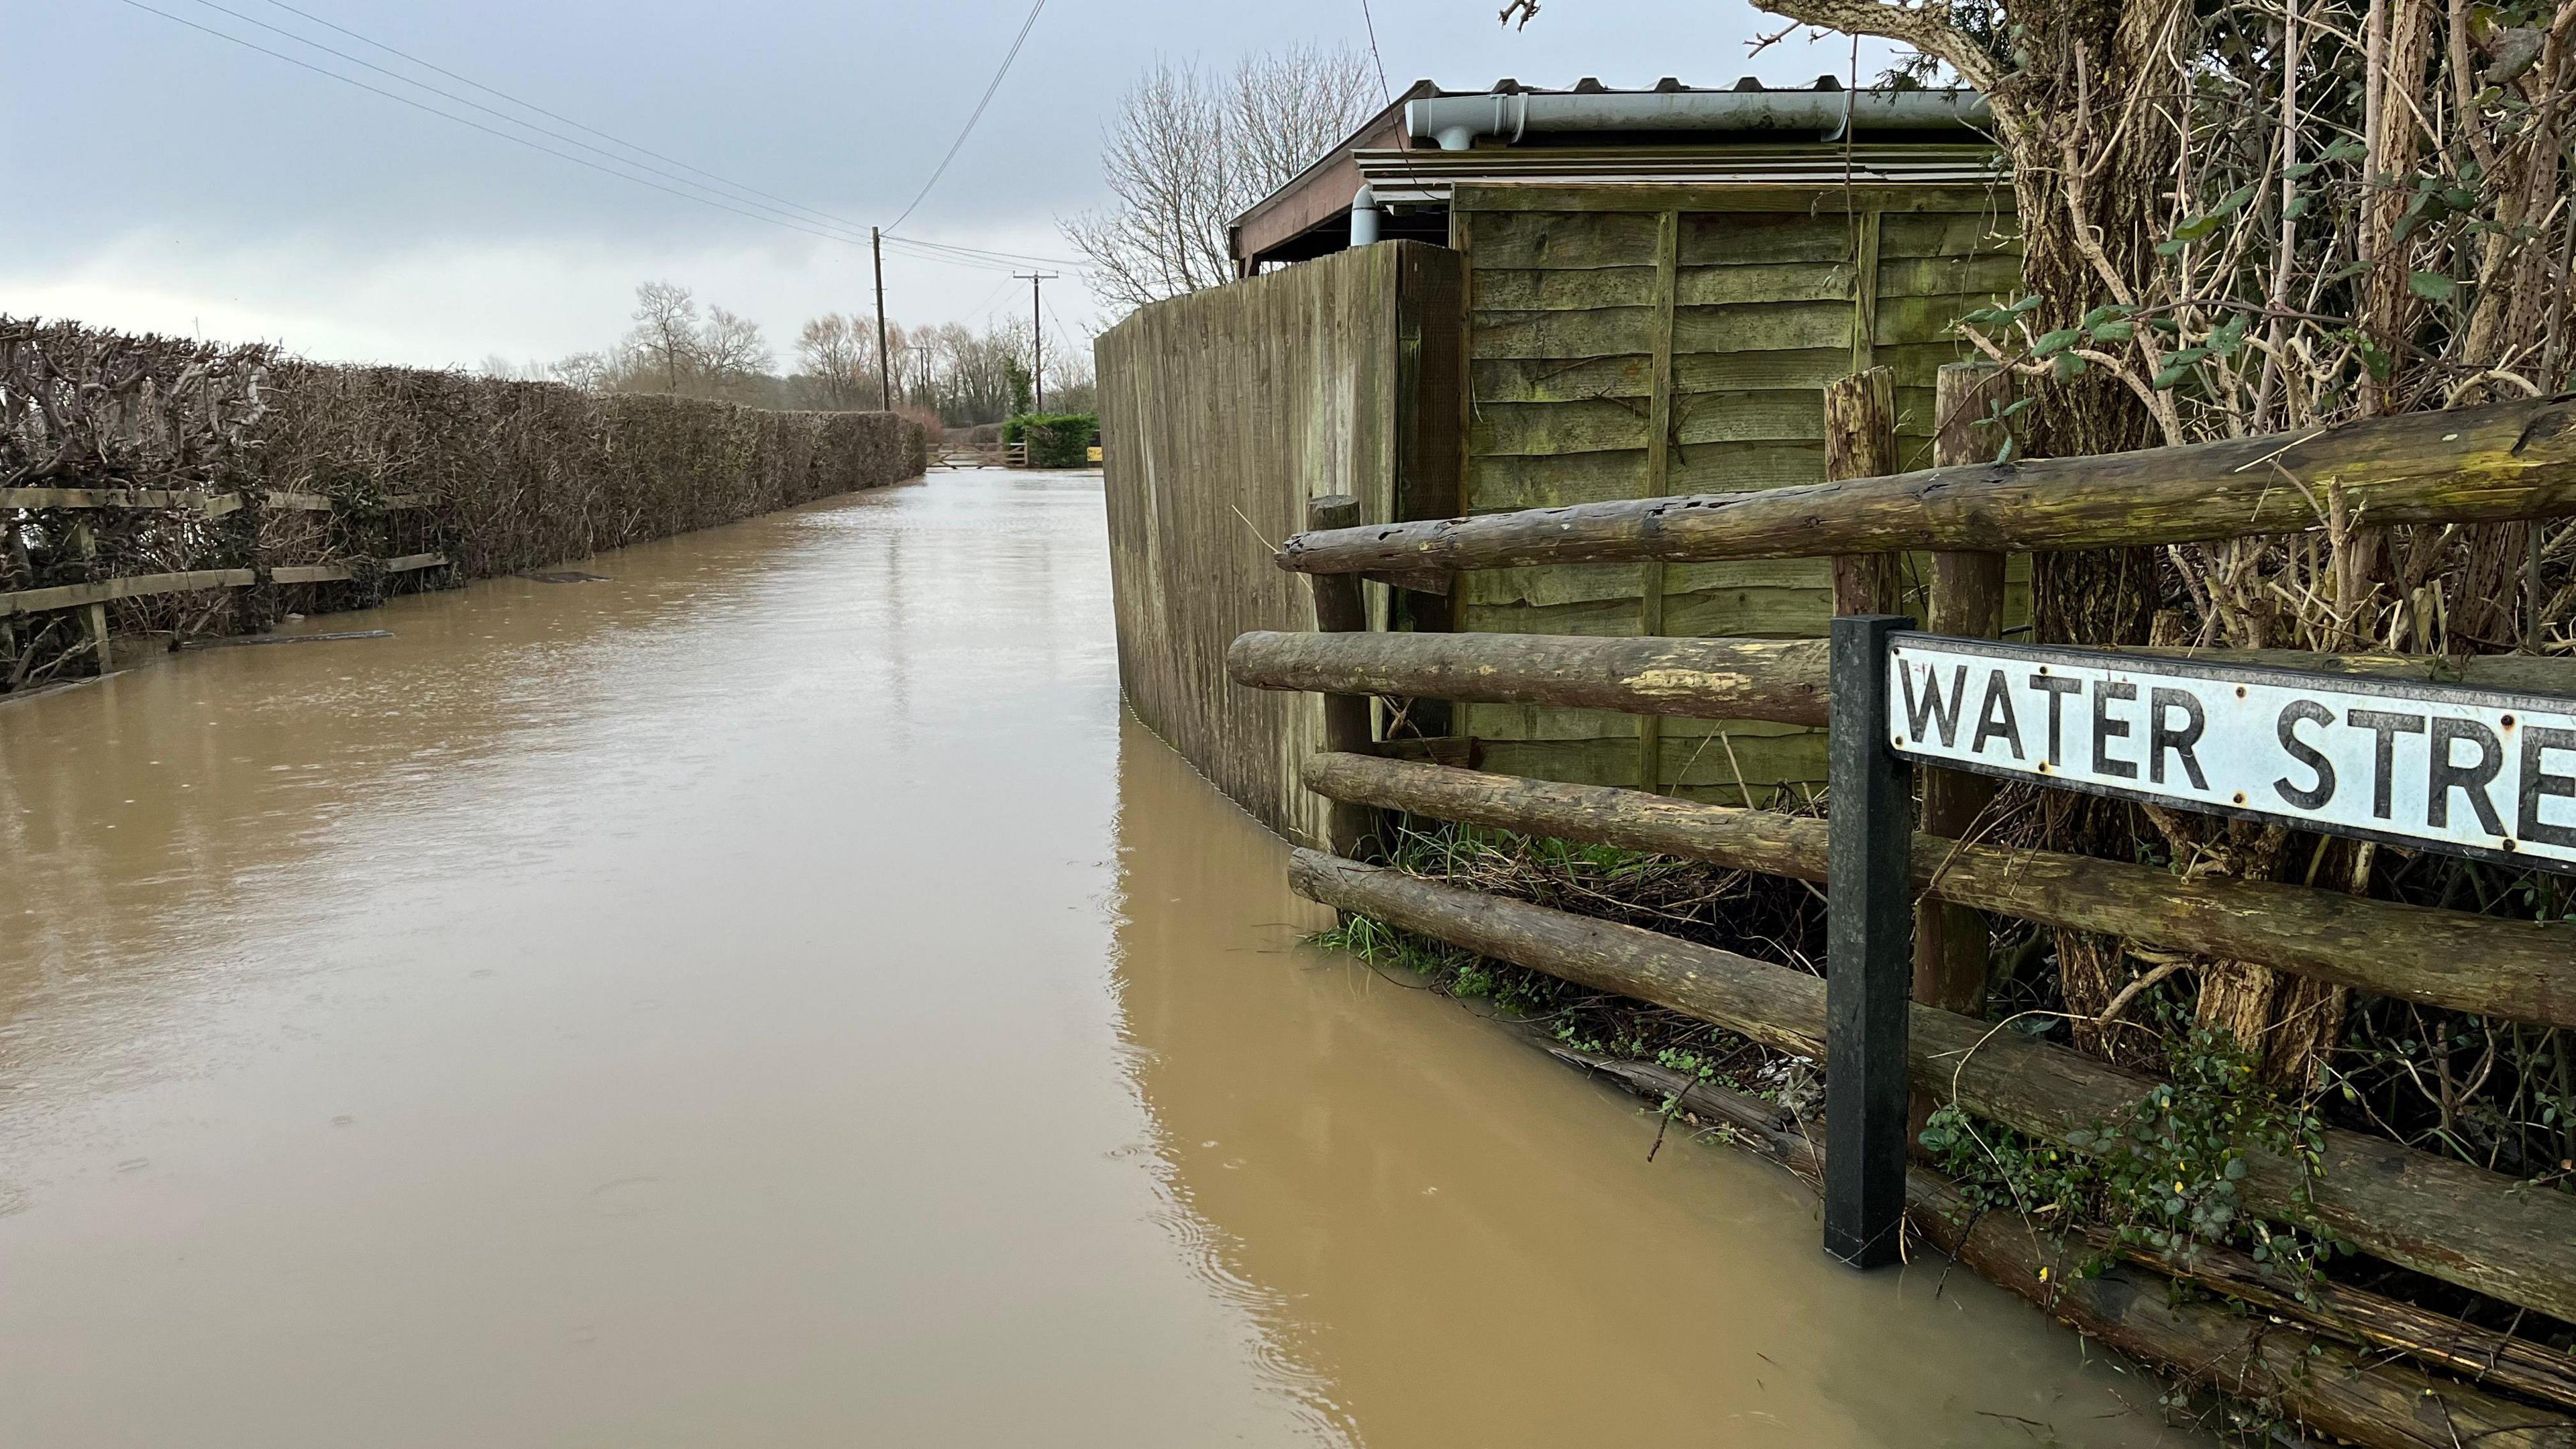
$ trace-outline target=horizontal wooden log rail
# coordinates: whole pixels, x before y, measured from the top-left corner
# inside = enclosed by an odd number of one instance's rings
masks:
[[[1830,697],[1826,641],[1652,637],[1598,637],[1485,633],[1312,633],[1257,631],[1240,635],[1227,652],[1227,672],[1236,683],[1257,688],[1595,708],[1647,715],[1824,725]],[[2137,649],[2118,651],[2369,677],[2433,681],[2576,697],[2576,657],[2340,655],[2283,650]]]
[[[2507,1019],[2576,1028],[2576,929],[2377,900],[2276,882],[2180,877],[2155,867],[2052,852],[2021,850],[1918,834],[1911,854],[1917,887],[1956,904],[2218,958],[2262,964],[2382,995]],[[1322,754],[1310,758],[1302,775],[1308,788],[1337,800],[1548,837],[1610,845],[1817,882],[1826,878],[1827,823],[1780,812],[1699,803],[1633,790],[1557,783],[1357,754]]]
[[[1825,1025],[1825,984],[1822,978],[1654,932],[1453,887],[1303,849],[1291,855],[1291,887],[1309,899],[1585,986],[1652,1002],[1722,1026],[1775,1049],[1820,1059]],[[2327,1131],[2323,1171],[2310,1182],[2315,1223],[2385,1260],[2562,1319],[2576,1320],[2576,1197],[2339,1128]],[[1971,1018],[1916,1004],[1911,1015],[1910,1074],[1923,1091],[2061,1147],[2070,1133],[2119,1117],[2156,1083],[2148,1078]],[[2256,1152],[2240,1191],[2248,1205],[2277,1219],[2297,1221],[2298,1168],[2278,1156]]]
[[[1566,705],[1683,717],[1768,720],[1817,726],[1827,722],[1828,653],[1825,641],[1648,637],[1612,638],[1513,634],[1252,632],[1241,635],[1227,651],[1227,673],[1238,683],[1261,688],[1424,697],[1454,701]]]
[[[53,510],[151,510],[194,508],[209,517],[221,517],[245,505],[243,494],[164,489],[0,488],[0,509]],[[266,507],[287,511],[331,511],[339,506],[324,494],[270,490],[261,497]],[[387,511],[425,506],[434,500],[427,494],[386,495],[378,505]]]
[[[0,488],[0,509],[69,510],[204,508],[216,499],[234,499],[237,495],[166,489]]]
[[[2246,1398],[2278,1400],[2306,1425],[2358,1443],[2453,1447],[2449,1433],[2500,1434],[2538,1426],[2576,1434],[2564,1411],[2576,1405],[2576,1356],[2330,1280],[2314,1284],[2303,1303],[2250,1258],[2228,1249],[2202,1245],[2188,1264],[2128,1250],[2118,1255],[2147,1269],[2086,1274],[2083,1259],[2100,1241],[2060,1242],[2037,1233],[2017,1214],[1976,1212],[1953,1183],[1917,1166],[1907,1172],[1908,1219],[1934,1245],[2088,1335],[2202,1383],[2224,1383]],[[1812,1119],[1802,1120],[1781,1107],[1649,1062],[1612,1059],[1543,1041],[1549,1054],[1725,1132],[1728,1141],[1775,1162],[1814,1186],[1821,1181],[1824,1150]],[[2330,1343],[2311,1361],[2303,1335],[2275,1335],[2266,1320],[2175,1294],[2172,1278],[2184,1278],[2355,1346],[2399,1352],[2477,1383],[2525,1393],[2557,1407],[2555,1412],[2527,1408],[2469,1386],[2389,1367]],[[2422,1414],[2428,1392],[2446,1413]],[[2261,1351],[2266,1338],[2281,1339],[2273,1353]]]
[[[0,594],[0,618],[78,607],[123,599],[218,588],[246,587],[258,581],[256,571],[248,569],[218,569],[129,576]]]
[[[2327,430],[2097,456],[1969,465],[1749,493],[1626,500],[1447,520],[1362,526],[1291,536],[1276,555],[1281,567],[1307,573],[1398,573],[1588,562],[1717,561],[1919,550],[2051,550],[2203,541],[2319,529],[2330,492],[2338,492],[2355,524],[2470,523],[2576,514],[2576,401],[2540,401],[2375,419]]]
[[[308,566],[279,566],[269,571],[272,581],[281,584],[310,584],[353,580],[358,575],[355,565],[312,565]],[[424,553],[387,558],[376,565],[377,571],[384,574],[412,572],[446,565],[450,561],[442,553]]]
[[[0,594],[0,619],[119,600],[212,589],[250,587],[260,582],[260,572],[252,569],[219,569],[117,577],[85,583]],[[269,581],[281,584],[309,584],[351,580],[357,575],[355,565],[288,565],[268,569]],[[442,553],[424,553],[387,558],[377,565],[378,572],[390,574],[418,571],[448,565],[450,560]]]

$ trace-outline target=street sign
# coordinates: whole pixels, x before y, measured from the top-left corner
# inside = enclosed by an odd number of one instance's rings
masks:
[[[2026,646],[1898,631],[1888,637],[1884,723],[1895,752],[1944,766],[2194,811],[2228,815],[2559,871],[2576,872],[2576,701],[2402,680],[2330,675],[2188,659]]]

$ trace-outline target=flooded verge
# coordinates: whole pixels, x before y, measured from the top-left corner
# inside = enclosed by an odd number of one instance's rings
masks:
[[[1810,1196],[1762,1164],[1694,1146],[1645,1159],[1653,1121],[1448,1001],[1298,943],[1315,917],[1283,887],[1284,850],[1119,712],[1096,478],[962,474],[626,550],[582,565],[601,582],[497,581],[327,621],[397,637],[199,654],[0,712],[0,1441],[13,1446],[881,1443],[1532,1445],[1657,1435],[1692,1443],[2122,1445],[2190,1442],[2153,1422],[2154,1386],[2084,1361],[2079,1344],[1967,1273],[1850,1274],[1821,1259]]]

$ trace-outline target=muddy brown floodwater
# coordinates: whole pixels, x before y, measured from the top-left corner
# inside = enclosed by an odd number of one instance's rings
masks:
[[[1849,1274],[1820,1258],[1811,1198],[1763,1164],[1699,1145],[1645,1159],[1653,1121],[1460,1007],[1299,944],[1312,915],[1283,890],[1284,851],[1119,710],[1097,479],[970,472],[630,550],[586,564],[606,582],[494,581],[304,628],[390,627],[397,638],[205,652],[0,711],[0,1445],[44,1446],[989,1445],[2128,1445],[2183,1441],[2152,1422],[2155,1392],[1964,1273]]]

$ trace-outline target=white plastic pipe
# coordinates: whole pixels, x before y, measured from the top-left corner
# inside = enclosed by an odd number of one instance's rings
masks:
[[[1372,188],[1364,183],[1356,191],[1350,208],[1350,245],[1355,247],[1373,244],[1380,239],[1381,214],[1375,200]]]
[[[1838,139],[1847,123],[1857,129],[1933,129],[1984,125],[1991,117],[1983,96],[1964,90],[1716,91],[1540,94],[1523,93],[1417,99],[1406,105],[1410,136],[1435,141],[1442,151],[1466,150],[1482,136],[1516,141],[1531,133],[1610,132],[1798,132]]]

